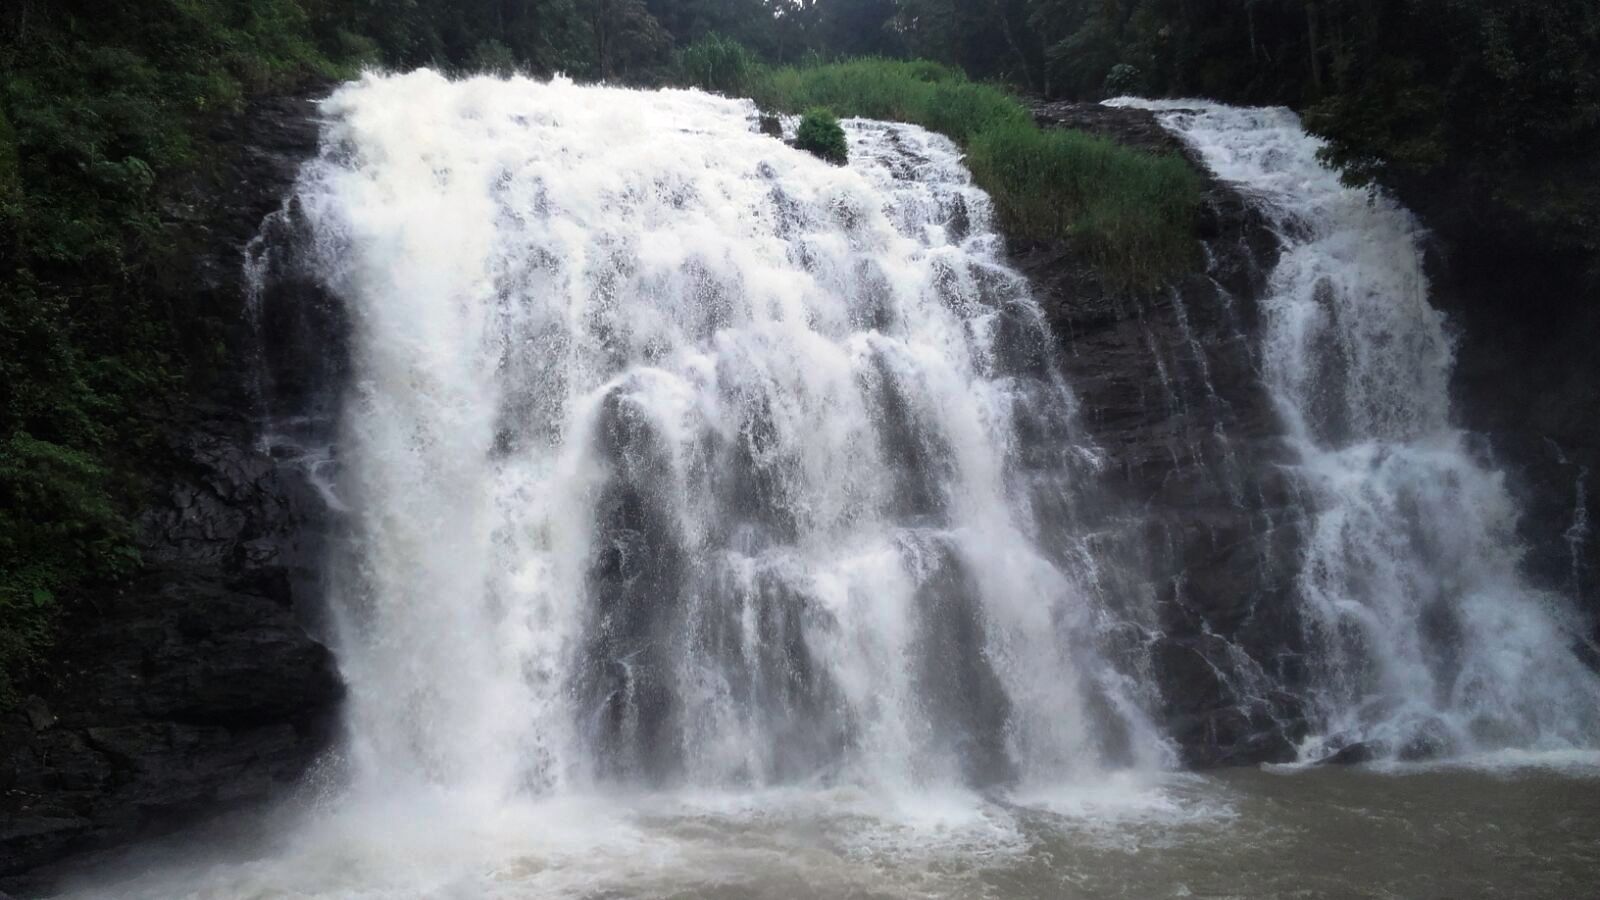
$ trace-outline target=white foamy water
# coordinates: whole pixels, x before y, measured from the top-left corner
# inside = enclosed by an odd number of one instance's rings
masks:
[[[352,753],[356,777],[447,786],[497,800],[604,784],[759,786],[809,779],[911,788],[1077,779],[1111,767],[1158,768],[1166,756],[1137,686],[1101,654],[1101,631],[1113,627],[1059,508],[1093,453],[1072,439],[1068,390],[1028,354],[1048,354],[1048,336],[1020,278],[998,262],[987,197],[971,186],[952,143],[914,127],[851,122],[852,166],[838,169],[754,132],[752,105],[693,92],[652,92],[416,73],[352,83],[327,102],[326,148],[297,188],[331,290],[345,302],[353,331],[354,379],[339,440],[356,545],[336,570],[340,665],[350,684]]]
[[[1301,750],[1308,760],[1359,742],[1381,757],[1553,753],[1600,748],[1600,679],[1573,653],[1586,631],[1573,603],[1528,586],[1520,575],[1515,508],[1500,473],[1470,453],[1450,417],[1449,383],[1453,351],[1442,314],[1429,304],[1416,219],[1387,197],[1344,186],[1315,156],[1321,145],[1288,110],[1235,108],[1198,101],[1119,101],[1156,110],[1164,125],[1188,143],[1219,177],[1235,184],[1267,213],[1280,237],[1282,253],[1264,299],[1263,374],[1301,460],[1297,471],[1309,494],[1306,543],[1298,588],[1312,653],[1309,677],[1315,729]]]

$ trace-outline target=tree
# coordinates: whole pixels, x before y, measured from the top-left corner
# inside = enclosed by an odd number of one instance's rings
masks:
[[[664,65],[672,45],[672,38],[649,12],[642,0],[591,0],[591,22],[595,51],[596,73],[601,80],[610,80],[637,74]]]

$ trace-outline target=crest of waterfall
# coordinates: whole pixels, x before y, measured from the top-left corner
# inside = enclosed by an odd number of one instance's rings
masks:
[[[340,423],[337,493],[351,532],[331,565],[341,665],[351,689],[349,732],[355,773],[387,786],[409,779],[497,797],[605,783],[753,786],[800,781],[898,786],[1040,784],[1168,763],[1168,749],[1148,719],[1150,680],[1130,634],[1153,626],[1141,602],[1113,598],[1079,523],[1101,460],[1074,428],[1073,397],[1052,364],[1053,344],[1023,280],[1000,262],[988,198],[971,184],[953,143],[915,127],[849,120],[850,165],[835,168],[756,132],[753,105],[694,92],[647,92],[520,79],[448,79],[426,71],[351,82],[327,100],[323,153],[305,169],[293,199],[319,280],[341,303],[350,328],[350,383]]]
[[[1311,655],[1308,673],[1313,732],[1300,751],[1310,760],[1358,743],[1378,755],[1406,757],[1516,749],[1554,750],[1600,746],[1600,679],[1576,654],[1585,630],[1567,599],[1531,588],[1520,575],[1515,506],[1498,471],[1472,455],[1450,417],[1449,383],[1453,351],[1442,314],[1429,305],[1416,219],[1388,197],[1345,186],[1316,156],[1321,145],[1289,110],[1235,108],[1198,101],[1117,101],[1151,108],[1221,178],[1234,184],[1270,216],[1283,248],[1265,298],[1261,354],[1264,378],[1299,458],[1298,475],[1306,489],[1305,542],[1298,589]]]

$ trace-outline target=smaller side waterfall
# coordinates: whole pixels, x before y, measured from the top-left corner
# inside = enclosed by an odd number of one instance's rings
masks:
[[[1270,217],[1283,248],[1265,299],[1261,352],[1264,376],[1299,459],[1297,474],[1308,498],[1298,594],[1309,648],[1308,703],[1314,720],[1301,757],[1315,760],[1350,747],[1354,754],[1416,758],[1512,749],[1553,750],[1600,747],[1600,679],[1573,652],[1585,630],[1567,599],[1530,588],[1520,576],[1515,507],[1499,473],[1468,452],[1462,433],[1451,424],[1449,393],[1452,351],[1442,314],[1430,306],[1414,216],[1387,197],[1348,187],[1316,158],[1320,145],[1288,110],[1234,108],[1196,101],[1113,101],[1150,108],[1223,179],[1235,184]]]

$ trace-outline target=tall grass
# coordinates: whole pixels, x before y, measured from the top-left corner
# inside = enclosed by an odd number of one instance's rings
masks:
[[[1199,199],[1199,179],[1189,165],[1176,155],[1157,155],[1128,149],[1107,139],[1072,130],[1042,130],[1032,124],[1008,123],[976,133],[967,144],[967,164],[976,182],[994,198],[997,209],[1012,232],[1032,237],[1072,239],[1112,286],[1119,289],[1152,288],[1190,269],[1198,261],[1194,227]]]
[[[1153,289],[1194,267],[1199,252],[1193,233],[1200,195],[1200,179],[1183,159],[1128,148],[1081,132],[1038,128],[1029,112],[1001,87],[969,81],[959,70],[931,62],[866,58],[798,67],[753,67],[746,82],[747,94],[763,108],[793,114],[818,105],[841,115],[910,122],[946,135],[967,151],[967,164],[977,184],[993,196],[999,216],[1011,234],[1024,239],[1065,240],[1089,258],[1110,289],[1124,291]]]
[[[732,96],[745,94],[750,89],[753,76],[760,67],[759,62],[742,44],[713,33],[677,52],[673,61],[681,80],[707,90]]]
[[[751,82],[751,97],[762,107],[793,113],[810,106],[826,106],[843,115],[911,122],[947,135],[963,145],[978,131],[1008,123],[1031,124],[1031,117],[1021,105],[998,88],[969,81],[960,71],[936,63],[866,58],[807,67],[762,68]]]

